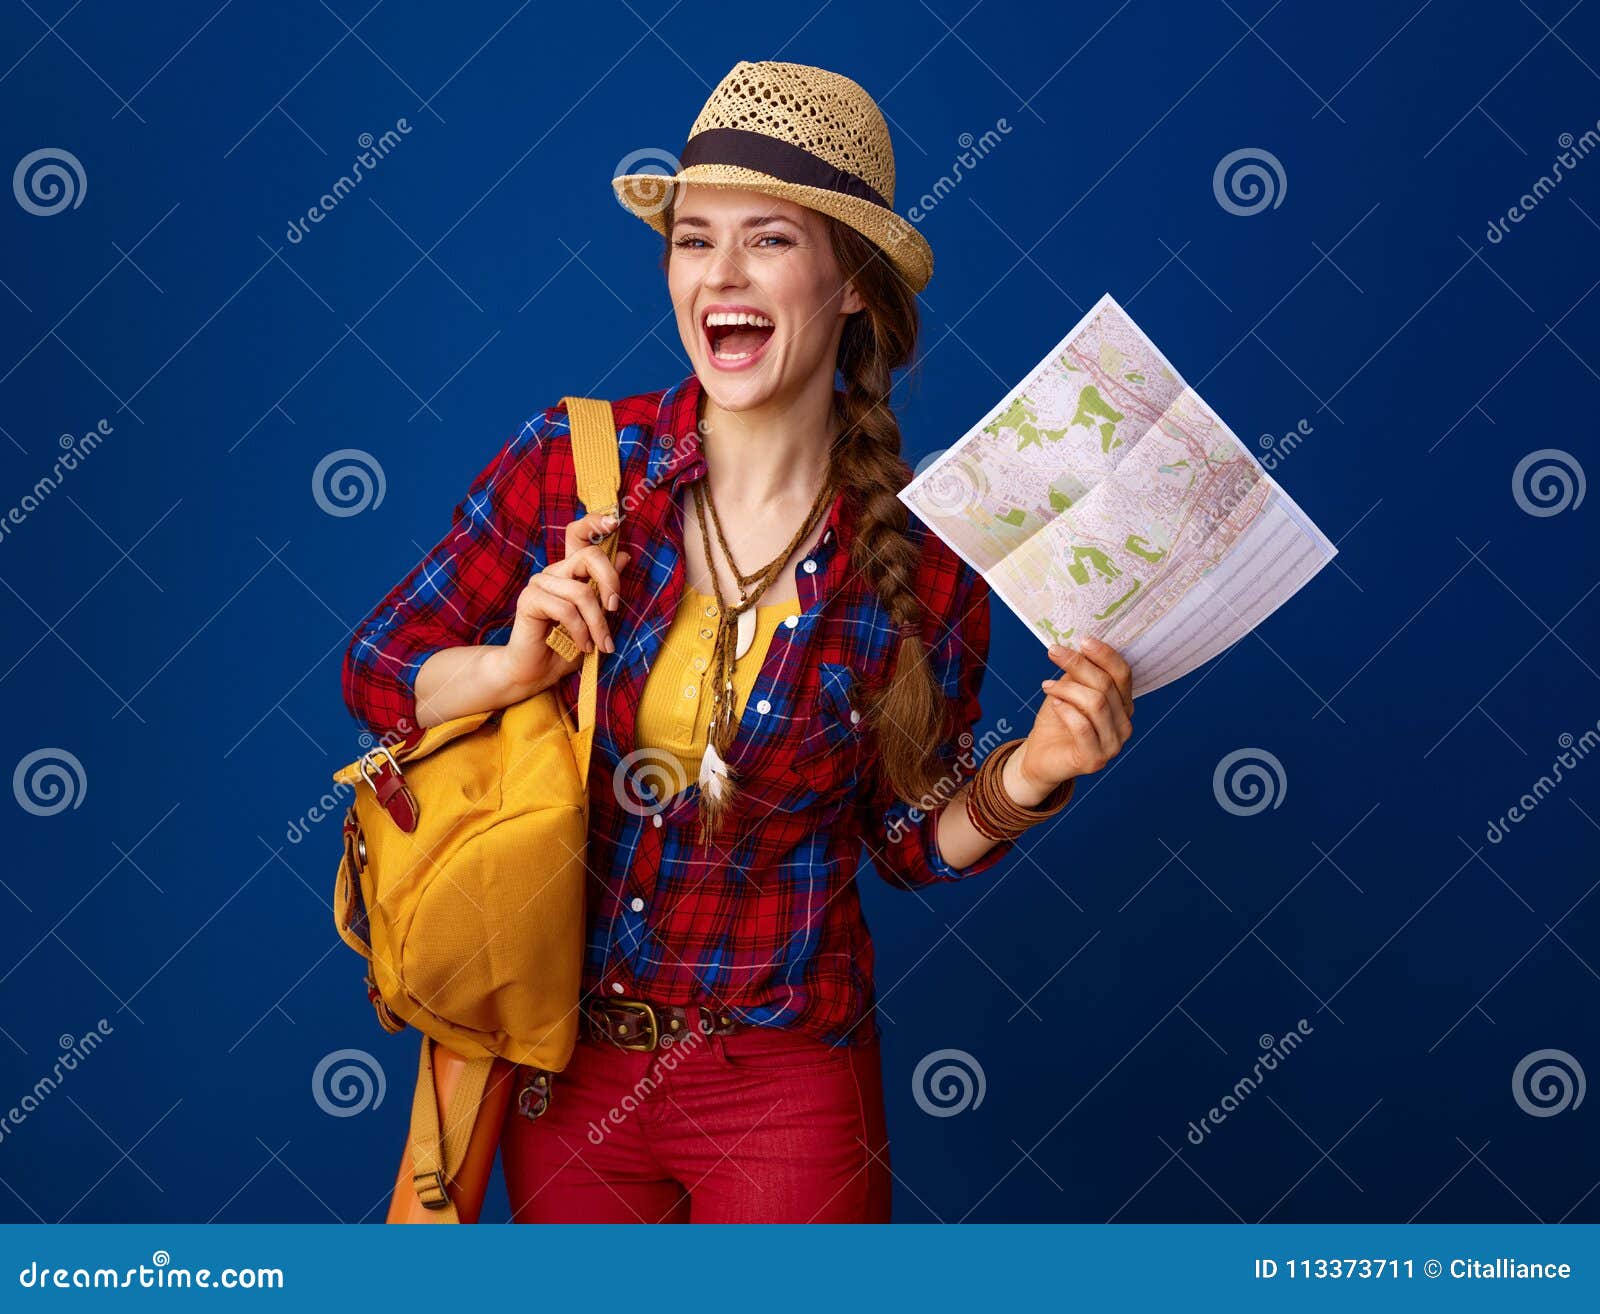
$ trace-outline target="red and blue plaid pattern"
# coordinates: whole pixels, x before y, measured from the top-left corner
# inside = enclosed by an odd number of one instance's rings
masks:
[[[854,882],[863,844],[882,878],[904,888],[969,877],[990,867],[1011,848],[1001,843],[969,868],[952,868],[937,853],[936,811],[916,812],[893,797],[860,714],[864,692],[888,680],[900,638],[897,627],[849,556],[854,516],[842,493],[829,510],[820,545],[795,568],[801,615],[777,631],[743,713],[729,761],[744,794],[738,817],[709,848],[696,840],[698,788],[692,782],[661,805],[647,783],[661,763],[636,749],[635,724],[643,686],[684,589],[682,489],[707,470],[700,446],[700,381],[692,374],[677,386],[612,403],[620,440],[624,601],[612,625],[616,653],[602,655],[596,734],[590,774],[591,817],[585,989],[670,1004],[707,1003],[751,1024],[795,1027],[830,1041],[863,1042],[875,1034],[872,946]],[[380,735],[415,723],[414,680],[424,660],[443,647],[505,640],[517,596],[529,577],[563,554],[565,526],[581,516],[565,407],[557,405],[528,420],[476,478],[444,538],[356,630],[342,668],[345,699],[355,716]],[[921,634],[950,708],[949,735],[941,750],[955,785],[970,754],[989,639],[988,588],[980,575],[913,520],[920,554],[916,591],[925,608]],[[576,674],[559,686],[570,707],[576,702]]]

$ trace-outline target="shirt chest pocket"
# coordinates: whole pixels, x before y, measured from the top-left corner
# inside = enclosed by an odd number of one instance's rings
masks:
[[[864,706],[861,684],[853,667],[843,663],[821,663],[818,668],[818,683],[811,706],[810,721],[798,747],[794,770],[804,784],[819,795],[828,795],[851,791],[861,776],[867,754]]]

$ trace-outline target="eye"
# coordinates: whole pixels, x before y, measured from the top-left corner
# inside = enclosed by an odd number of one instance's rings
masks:
[[[704,239],[691,235],[675,239],[674,245],[680,248],[689,248],[696,244],[704,245]]]
[[[789,246],[794,244],[791,239],[781,234],[775,233],[768,233],[760,236],[756,242],[758,246],[769,240],[776,242],[781,246]]]

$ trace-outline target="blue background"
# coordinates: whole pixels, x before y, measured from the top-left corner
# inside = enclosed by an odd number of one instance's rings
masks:
[[[1275,472],[1341,555],[1268,624],[1200,672],[1141,701],[1129,747],[1009,864],[966,884],[912,896],[863,880],[877,940],[898,1220],[1600,1221],[1600,1096],[1548,1118],[1521,1111],[1510,1078],[1525,1054],[1554,1047],[1600,1076],[1599,764],[1585,762],[1498,845],[1484,833],[1597,718],[1595,500],[1534,517],[1512,495],[1517,462],[1546,447],[1594,473],[1600,373],[1600,161],[1586,160],[1497,245],[1485,232],[1600,115],[1600,7],[1578,3],[1344,3],[825,4],[727,13],[700,5],[331,4],[30,2],[0,6],[0,164],[52,146],[76,155],[88,180],[80,205],[43,218],[0,203],[0,506],[14,506],[53,465],[61,438],[107,420],[115,432],[0,544],[4,771],[46,747],[82,764],[74,806],[40,817],[5,796],[0,924],[0,1105],[16,1101],[103,1017],[113,1034],[0,1144],[0,1217],[18,1220],[350,1220],[380,1218],[406,1120],[415,1042],[379,1033],[329,913],[338,822],[288,838],[361,744],[337,689],[349,629],[441,533],[472,476],[520,421],[567,393],[626,396],[684,376],[653,234],[613,202],[607,180],[632,150],[675,152],[711,87],[739,59],[785,58],[844,71],[877,96],[896,134],[901,213],[953,169],[962,134],[1012,128],[921,224],[940,261],[924,307],[923,365],[896,392],[912,461],[955,440],[1107,290],[1244,438],[1313,430]],[[1034,640],[998,605],[984,718],[1026,726],[1045,664]],[[386,471],[385,499],[356,517],[325,515],[312,496],[311,471],[340,448],[368,451]],[[356,1116],[328,1117],[311,1090],[318,1062],[343,1047],[367,1050],[386,1073],[386,1099]],[[910,1084],[919,1059],[960,1049],[984,1072],[983,1101],[950,1118],[924,1114]],[[1240,217],[1218,203],[1212,170],[1239,147],[1272,153],[1286,180],[1278,206]],[[1241,747],[1269,752],[1283,767],[1277,807],[1241,817],[1218,805],[1212,771]],[[1198,1147],[1184,1133],[1303,1017],[1305,1044]],[[298,245],[285,230],[400,117],[414,130]]]

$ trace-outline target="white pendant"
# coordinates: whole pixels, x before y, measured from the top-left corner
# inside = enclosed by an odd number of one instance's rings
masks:
[[[756,630],[756,610],[752,608],[740,614],[737,619],[737,630],[735,654],[736,658],[742,658],[750,649],[754,642]]]
[[[729,775],[729,769],[727,764],[712,744],[708,742],[704,751],[698,774],[698,782],[703,795],[713,800],[720,798],[726,786]]]

